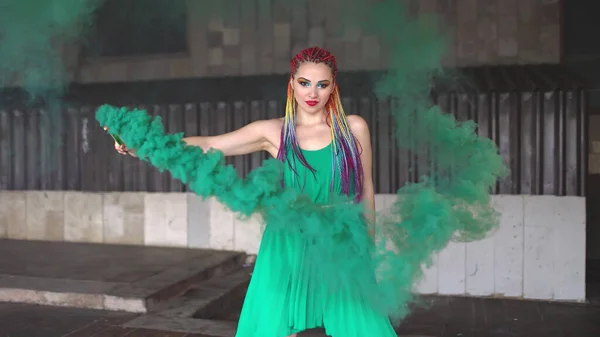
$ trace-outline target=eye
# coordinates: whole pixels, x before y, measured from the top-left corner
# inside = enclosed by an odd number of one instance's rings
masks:
[[[310,82],[309,82],[305,80],[300,79],[299,81],[298,79],[298,83],[302,86],[304,87],[308,87],[310,86]]]
[[[319,83],[318,86],[319,88],[323,88],[323,89],[328,87],[330,85],[327,83]]]

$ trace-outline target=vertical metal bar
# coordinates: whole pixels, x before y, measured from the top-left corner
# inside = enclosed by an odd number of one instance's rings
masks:
[[[391,190],[391,180],[392,172],[390,172],[390,153],[391,149],[390,144],[390,137],[392,130],[390,130],[390,111],[392,102],[386,101],[380,101],[377,108],[378,114],[378,124],[379,122],[377,133],[378,138],[377,143],[378,153],[377,160],[378,164],[377,171],[373,172],[375,177],[376,183],[382,193],[393,193]]]
[[[165,190],[163,184],[163,174],[158,169],[153,166],[148,166],[146,175],[149,179],[147,185],[148,189],[150,189],[154,192],[164,192]],[[162,117],[161,112],[161,106],[157,105],[153,105],[148,107],[148,113],[154,117],[158,116]]]
[[[241,128],[247,124],[247,114],[248,114],[245,103],[240,101],[236,101],[231,103],[231,112],[229,113],[230,117],[231,115],[230,124],[227,128],[226,132],[230,132],[235,130]],[[248,165],[249,155],[245,155],[243,156],[237,156],[233,157],[231,161],[240,176],[246,177],[248,173]]]
[[[12,114],[5,110],[0,108],[0,190],[9,190],[13,189],[13,184],[14,182],[12,168],[13,155],[12,132]]]
[[[104,175],[104,171],[101,166],[102,165],[100,156],[93,150],[98,143],[96,136],[99,128],[94,128],[92,124],[94,120],[93,111],[90,106],[81,107],[80,114],[81,118],[78,120],[79,136],[81,140],[79,148],[77,149],[81,155],[81,168],[80,166],[82,180],[81,183],[81,190],[86,191],[100,191],[104,190],[105,180]]]
[[[184,104],[183,111],[184,109],[184,116],[183,121],[184,125],[182,129],[186,137],[199,136],[199,116],[198,105],[192,103]],[[187,183],[184,187],[184,191],[189,192],[189,187],[188,189]]]
[[[57,171],[57,164],[59,145],[58,143],[61,135],[51,130],[51,122],[53,117],[56,118],[60,116],[51,116],[48,110],[43,108],[39,110],[39,144],[40,146],[38,155],[39,159],[40,175],[40,190],[50,190],[55,189],[55,179]],[[61,114],[63,111],[58,111],[54,114]]]
[[[105,159],[105,168],[106,172],[105,174],[107,182],[106,185],[108,191],[127,191],[126,184],[126,179],[125,175],[129,174],[129,171],[125,165],[131,159],[119,154],[114,147],[114,141],[104,130],[99,127],[100,134],[98,147],[99,147],[106,152]]]
[[[16,190],[24,190],[27,188],[26,183],[26,137],[24,122],[24,112],[19,109],[14,109],[12,116],[12,131],[13,157],[13,165],[12,172],[13,170],[14,188]]]
[[[579,129],[578,133],[579,145],[579,161],[578,159],[579,167],[579,177],[578,195],[583,196],[587,196],[587,183],[589,178],[588,174],[589,148],[589,121],[588,98],[588,93],[582,89],[579,93],[578,114],[578,123]]]
[[[375,172],[378,170],[378,159],[379,154],[378,150],[379,142],[378,129],[377,131],[378,123],[377,125],[376,115],[373,111],[373,101],[369,99],[364,97],[360,97],[357,102],[358,110],[360,111],[360,115],[365,119],[370,128],[370,139],[372,150],[372,171]],[[373,178],[373,182],[376,193],[382,193],[380,189],[377,178],[374,173]]]
[[[543,119],[543,130],[542,143],[543,153],[542,170],[542,177],[543,185],[542,194],[554,195],[557,191],[557,175],[559,158],[556,152],[558,147],[557,136],[557,114],[556,93],[552,91],[544,92]]]
[[[82,161],[80,147],[80,136],[81,132],[80,127],[80,111],[74,108],[68,108],[68,126],[66,130],[67,134],[67,138],[66,161],[68,165],[67,168],[67,186],[68,190],[80,190],[82,178],[81,176],[82,170]]]
[[[510,119],[510,111],[511,107],[510,102],[511,98],[509,93],[500,93],[499,96],[497,109],[495,117],[496,117],[497,129],[497,143],[500,154],[507,166],[512,169],[514,160],[511,155],[511,145],[510,130],[511,126]],[[504,194],[510,194],[513,181],[514,172],[510,172],[512,173],[499,182],[499,193]]]
[[[566,196],[567,184],[567,170],[568,160],[566,151],[567,139],[569,136],[567,129],[567,107],[568,93],[563,90],[557,90],[557,102],[555,118],[556,118],[556,142],[557,146],[556,153],[557,166],[556,164],[557,171],[555,175],[556,183],[555,181],[556,187],[555,195]]]
[[[25,157],[26,173],[26,186],[28,190],[39,190],[41,186],[40,181],[41,176],[40,167],[40,155],[39,123],[38,112],[34,109],[28,109],[24,111],[26,139]]]
[[[256,121],[262,119],[262,115],[265,111],[265,105],[260,101],[251,101],[248,113],[250,121]],[[250,156],[249,162],[249,170],[253,170],[259,167],[264,159],[271,157],[265,153],[255,153]],[[277,143],[276,146],[280,146]]]
[[[211,117],[214,123],[213,133],[216,135],[220,135],[228,132],[233,129],[233,121],[232,110],[233,108],[231,103],[227,101],[221,101],[216,104],[215,114]],[[225,161],[227,165],[234,165],[236,158],[234,157],[226,157]]]
[[[171,191],[171,184],[173,180],[169,171],[163,171],[159,172],[160,176],[160,182],[161,186],[160,191],[163,192],[167,192]],[[165,132],[168,132],[170,129],[169,109],[168,105],[161,105],[157,107],[158,113],[161,117]],[[138,166],[136,167],[136,171],[140,171],[139,165],[143,163],[138,162]],[[135,187],[137,192],[139,189],[139,185]]]
[[[535,169],[535,155],[539,150],[535,145],[535,140],[536,124],[535,113],[537,100],[535,98],[535,94],[530,92],[525,92],[520,94],[520,108],[519,112],[520,118],[520,128],[521,146],[519,155],[520,159],[520,189],[519,194],[534,194],[535,180],[537,176]]]
[[[69,116],[67,112],[61,109],[59,116],[49,115],[51,136],[54,143],[58,148],[56,158],[55,190],[67,190],[67,154],[67,133],[69,122]]]
[[[500,94],[495,92],[488,92],[489,98],[490,99],[489,106],[490,107],[489,112],[489,137],[495,142],[497,146],[500,146],[499,131],[499,122],[498,124],[499,117],[499,113],[498,108],[500,97],[499,99]],[[494,193],[498,194],[500,189],[500,182],[498,182],[494,189]]]
[[[184,113],[181,105],[176,104],[169,105],[167,110],[168,114],[168,129],[166,129],[166,132],[171,133],[179,133],[184,131]],[[164,174],[170,178],[169,187],[168,191],[175,192],[184,192],[184,186],[180,179],[175,179],[169,171]],[[146,190],[146,186],[145,181],[139,185],[139,190]],[[140,169],[144,177],[145,175],[146,165],[143,165]]]
[[[544,97],[545,93],[540,91],[536,91],[535,96],[536,100],[535,109],[535,128],[533,134],[535,137],[535,147],[536,151],[535,156],[535,167],[534,194],[537,195],[543,194],[544,188],[543,180],[544,178],[544,160],[545,156],[544,149],[544,127],[543,129],[544,121]]]
[[[580,128],[580,121],[578,107],[579,99],[577,91],[573,91],[569,90],[564,93],[565,97],[565,122],[563,139],[564,145],[564,166],[563,164],[565,178],[564,181],[564,195],[579,195],[579,183],[580,177],[579,173],[580,159],[581,135],[579,134]]]
[[[136,191],[150,191],[150,184],[151,176],[150,172],[157,169],[153,167],[148,163],[144,161],[138,159],[132,158],[127,159],[132,159],[130,162],[130,173],[132,181],[132,189]],[[147,113],[154,114],[149,111],[154,107],[151,105],[142,104],[136,107],[139,109],[146,110]],[[166,129],[167,125],[165,123],[165,132],[169,131]]]

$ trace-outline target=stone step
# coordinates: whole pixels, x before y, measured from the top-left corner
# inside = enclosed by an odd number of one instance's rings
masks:
[[[235,335],[239,313],[251,277],[252,267],[243,267],[228,274],[213,278],[191,286],[186,292],[164,303],[150,314],[139,316],[124,324],[124,328],[169,331],[187,334],[200,334],[207,337],[230,337]],[[299,333],[298,337],[327,337],[322,329],[315,329]],[[436,337],[432,335],[399,335],[399,337]]]
[[[153,329],[165,329],[185,333],[200,333],[207,336],[234,336],[238,319],[225,319],[233,312],[239,312],[250,280],[252,267],[242,267],[227,274],[198,283],[192,286],[184,293],[162,304],[150,314],[137,317],[123,326],[130,328]]]
[[[196,284],[190,287],[186,292],[179,296],[172,299],[152,313],[166,317],[179,317],[209,319],[221,319],[227,316],[232,312],[239,312],[250,280],[252,268],[242,267],[222,276],[213,278]]]
[[[0,266],[0,302],[33,303],[35,304],[146,313],[153,311],[163,303],[186,292],[191,287],[203,281],[229,273],[240,268],[247,258],[244,253],[212,250],[159,247],[125,246],[98,244],[75,244],[71,243],[0,240],[0,255],[13,257],[9,259],[1,259]]]

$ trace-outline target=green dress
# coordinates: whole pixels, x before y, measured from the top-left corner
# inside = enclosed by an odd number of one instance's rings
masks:
[[[317,261],[307,261],[308,251],[311,247],[304,237],[293,233],[274,230],[267,225],[263,234],[253,273],[245,299],[238,325],[236,337],[283,337],[312,328],[324,327],[328,336],[337,337],[362,337],[366,336],[389,337],[396,335],[388,317],[369,307],[366,300],[350,285],[342,286],[334,292],[328,292],[320,286],[316,265]],[[311,151],[302,150],[306,160],[317,172],[312,173],[290,154],[291,160],[295,160],[297,176],[293,179],[294,173],[286,162],[284,174],[285,186],[295,186],[316,203],[326,205],[333,193],[342,194],[339,177],[335,178],[333,192],[330,188],[332,176],[331,144],[323,149]]]

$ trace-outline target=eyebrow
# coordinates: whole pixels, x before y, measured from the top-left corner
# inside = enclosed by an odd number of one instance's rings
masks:
[[[299,77],[298,79],[300,80],[304,80],[308,82],[312,82],[311,81],[303,77]],[[330,80],[322,80],[317,82],[317,83],[328,82],[329,84]]]

